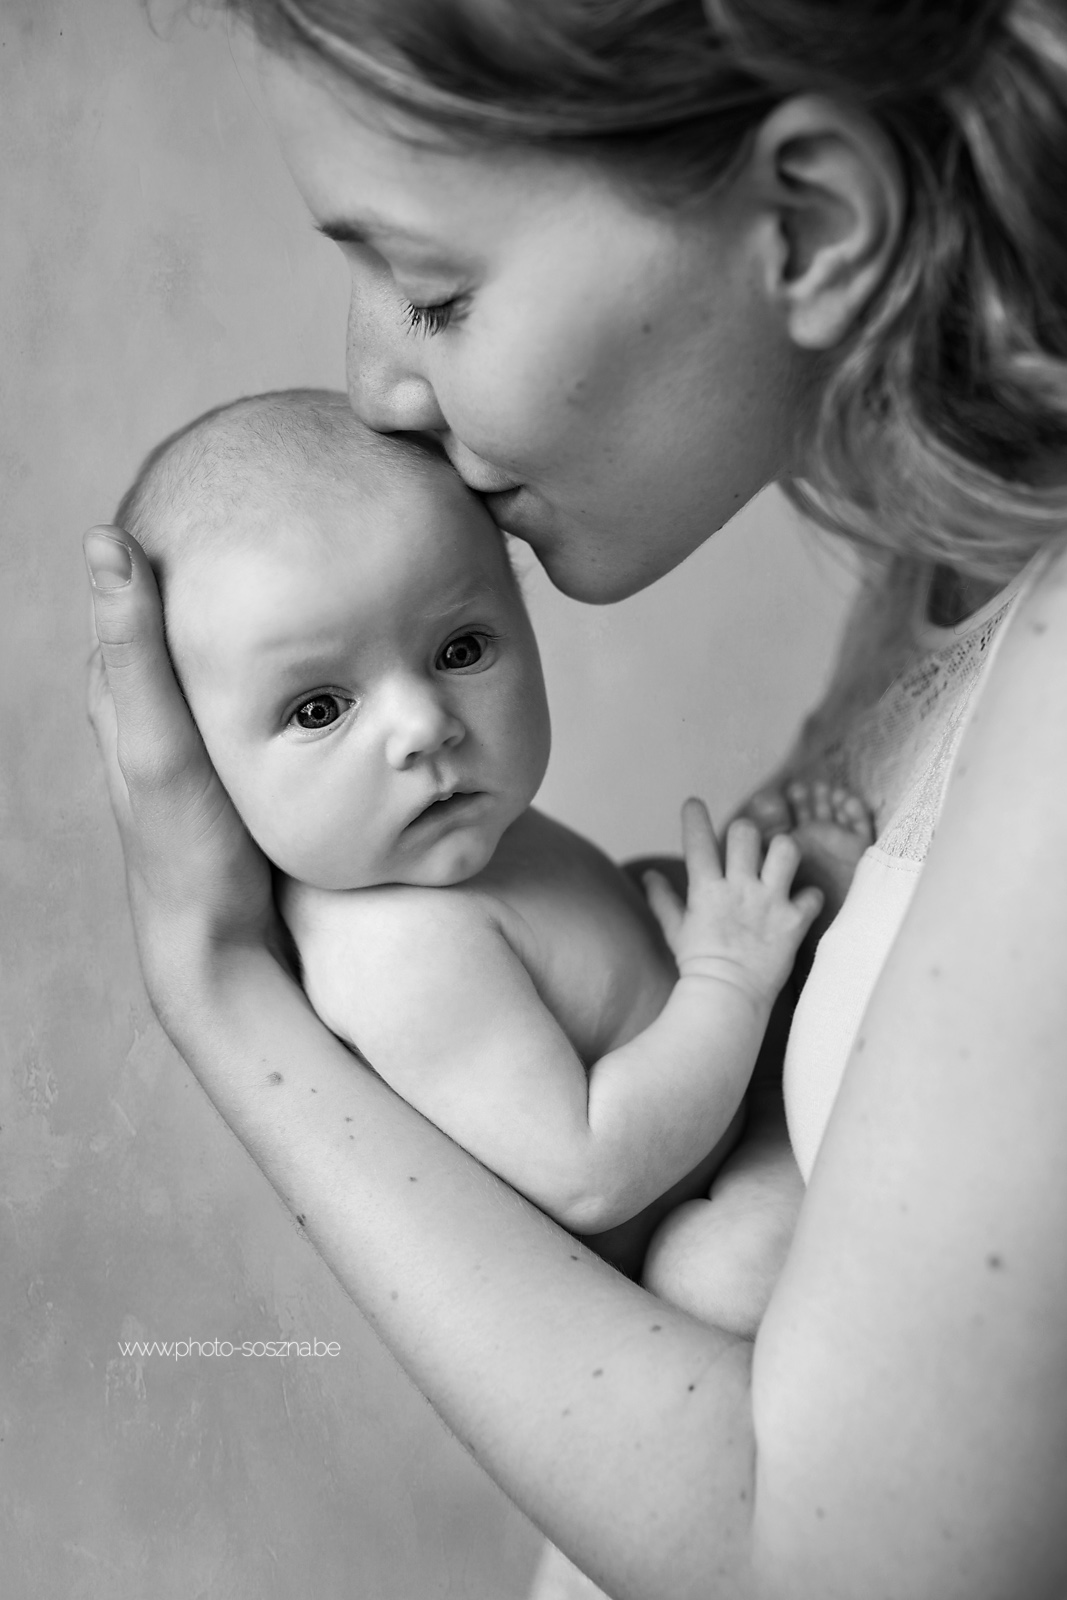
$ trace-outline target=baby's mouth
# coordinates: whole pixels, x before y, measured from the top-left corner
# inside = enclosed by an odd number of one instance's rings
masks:
[[[479,797],[481,791],[467,791],[458,789],[444,794],[434,799],[418,813],[407,826],[412,827],[422,822],[430,820],[444,819],[457,812]]]

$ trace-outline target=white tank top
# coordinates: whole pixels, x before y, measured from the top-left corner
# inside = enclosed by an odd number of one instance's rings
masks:
[[[785,1059],[784,1092],[790,1139],[804,1180],[809,1179],[862,1017],[919,880],[962,734],[1015,606],[1047,557],[1043,551],[1001,592],[957,627],[935,627],[926,620],[932,572],[898,567],[866,584],[846,634],[836,677],[822,705],[809,720],[785,771],[800,776],[824,775],[862,797],[874,816],[875,842],[863,855],[842,909],[818,945],[812,969],[797,1006]]]

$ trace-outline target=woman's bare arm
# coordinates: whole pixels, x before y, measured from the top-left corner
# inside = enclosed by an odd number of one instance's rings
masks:
[[[1067,1545],[1061,1516],[1067,1484],[1067,1274],[1062,1240],[1067,1219],[1067,984],[1067,807],[1067,562],[1062,558],[1015,618],[962,748],[933,846],[908,917],[868,1011],[810,1184],[793,1250],[756,1347],[754,1415],[759,1442],[757,1547],[773,1569],[788,1549],[801,1594],[912,1594],[936,1596],[1061,1596],[1067,1583]]]
[[[137,555],[131,586],[97,594],[99,625],[123,729],[126,782],[117,775],[110,699],[98,684],[95,715],[130,864],[132,900],[150,989],[169,1030],[228,1123],[301,1221],[339,1279],[459,1437],[548,1534],[619,1599],[901,1597],[935,1600],[1055,1600],[1067,1576],[1064,1355],[1067,1303],[1062,1237],[1067,1205],[1064,952],[1067,948],[1067,584],[1046,584],[1007,639],[898,950],[878,991],[816,1170],[795,1248],[752,1355],[752,1346],[659,1303],[600,1263],[470,1159],[367,1072],[322,1028],[270,950],[261,867],[226,815],[167,669],[150,578]]]

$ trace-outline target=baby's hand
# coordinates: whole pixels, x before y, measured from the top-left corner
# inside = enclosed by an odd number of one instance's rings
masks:
[[[706,977],[734,984],[762,1006],[769,1006],[789,976],[799,945],[820,910],[823,898],[820,889],[806,888],[791,899],[789,891],[800,859],[800,849],[788,833],[771,838],[764,856],[758,827],[746,817],[733,821],[726,836],[725,871],[707,810],[702,801],[689,799],[682,812],[683,849],[688,873],[688,896],[685,906],[660,872],[650,871],[643,876],[649,901],[673,953],[681,977]]]

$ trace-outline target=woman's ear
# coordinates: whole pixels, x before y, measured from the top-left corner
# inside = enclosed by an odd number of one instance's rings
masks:
[[[906,202],[904,175],[891,140],[868,115],[821,97],[807,96],[784,101],[761,125],[749,156],[749,171],[764,215],[774,219],[771,247],[765,253],[766,287],[782,311],[789,336],[798,347],[814,351],[831,349],[846,336],[889,272],[900,237]]]

